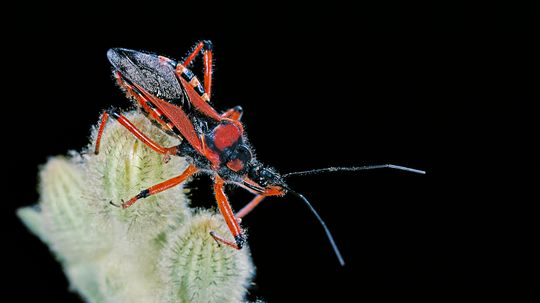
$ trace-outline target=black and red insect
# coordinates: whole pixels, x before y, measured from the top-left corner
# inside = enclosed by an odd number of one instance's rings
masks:
[[[321,223],[342,266],[344,261],[327,227],[305,197],[289,188],[284,179],[275,169],[265,166],[255,158],[241,122],[242,108],[238,106],[219,114],[210,104],[213,60],[212,44],[208,40],[197,43],[192,52],[181,62],[153,54],[126,49],[115,48],[108,51],[107,56],[113,67],[113,73],[119,85],[151,121],[168,134],[179,137],[183,140],[178,146],[164,147],[158,144],[144,134],[120,113],[110,109],[102,115],[94,153],[98,154],[102,132],[109,117],[114,118],[144,143],[167,159],[171,156],[185,157],[190,165],[178,176],[143,190],[127,201],[122,201],[121,207],[126,208],[132,206],[136,201],[178,185],[196,173],[201,172],[213,176],[215,197],[220,211],[234,239],[233,242],[212,231],[211,235],[216,241],[240,250],[245,243],[246,237],[238,221],[250,212],[265,198],[271,196],[281,196],[290,193],[303,200]],[[233,184],[248,190],[257,196],[235,215],[230,205],[224,190],[225,184]],[[372,166],[345,168],[331,168],[288,174],[284,176],[340,170],[362,170],[380,168],[391,168],[408,170],[414,172],[424,172],[393,165],[377,165]],[[189,67],[200,53],[203,57],[204,77],[202,84]]]

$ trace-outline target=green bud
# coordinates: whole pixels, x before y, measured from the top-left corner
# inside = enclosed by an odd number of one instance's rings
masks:
[[[48,245],[62,263],[72,289],[77,292],[88,302],[242,302],[253,274],[253,269],[248,248],[238,251],[226,246],[219,246],[208,233],[212,230],[232,238],[221,216],[207,211],[194,214],[189,207],[182,184],[161,193],[142,199],[127,209],[114,207],[110,202],[118,204],[136,195],[142,190],[181,174],[187,166],[185,159],[173,156],[169,162],[164,163],[163,156],[150,149],[116,121],[112,120],[106,125],[102,138],[100,155],[93,155],[93,145],[96,135],[95,128],[90,146],[81,154],[71,153],[71,158],[57,157],[49,159],[40,172],[40,200],[37,206],[21,208],[16,212],[28,229]],[[125,116],[154,141],[165,146],[173,146],[179,143],[178,139],[168,136],[139,113],[131,112]]]
[[[110,249],[111,241],[103,236],[103,229],[95,227],[92,215],[95,212],[89,202],[83,198],[83,190],[85,183],[82,169],[75,161],[60,157],[50,159],[40,172],[40,200],[39,207],[42,211],[33,213],[34,221],[41,221],[41,231],[37,233],[43,237],[59,258],[68,262],[77,262],[97,257]],[[25,210],[28,216],[30,210]],[[24,215],[25,209],[21,210]]]
[[[168,243],[162,253],[162,260],[160,267],[162,278],[166,283],[166,302],[199,302],[203,303],[218,302],[242,302],[244,295],[253,274],[253,268],[247,247],[239,251],[218,244],[210,235],[210,231],[214,231],[221,235],[230,235],[222,218],[208,212],[200,212],[191,219],[190,223],[183,226],[171,235]]]
[[[91,138],[91,144],[88,148],[89,152],[84,155],[86,173],[88,177],[88,195],[96,203],[95,207],[104,220],[103,224],[115,224],[114,230],[122,234],[118,236],[133,236],[132,241],[146,241],[150,238],[154,238],[166,228],[183,220],[190,213],[187,207],[187,200],[184,194],[183,185],[176,186],[166,191],[139,201],[132,206],[126,209],[111,206],[110,202],[118,204],[135,196],[142,190],[181,174],[187,166],[185,159],[173,155],[168,163],[164,163],[164,156],[150,149],[125,128],[116,121],[111,119],[107,125],[102,136],[100,152],[97,156],[93,155],[95,139],[97,135],[96,127]],[[179,144],[179,140],[165,134],[142,115],[138,113],[132,112],[125,115],[136,127],[157,143],[166,146],[173,146]]]

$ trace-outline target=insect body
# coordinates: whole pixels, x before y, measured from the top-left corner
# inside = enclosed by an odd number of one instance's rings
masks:
[[[204,172],[213,176],[215,195],[219,207],[234,238],[234,242],[227,240],[222,236],[212,232],[212,236],[219,242],[240,249],[245,244],[245,236],[238,223],[238,219],[246,215],[267,196],[279,196],[287,194],[287,187],[283,179],[272,169],[264,166],[253,157],[252,149],[246,139],[243,126],[241,122],[242,108],[238,106],[219,114],[210,104],[212,65],[212,48],[210,42],[204,41],[197,44],[193,52],[181,63],[161,56],[125,49],[110,49],[107,55],[113,67],[116,80],[146,116],[167,133],[181,137],[183,141],[180,145],[172,147],[162,147],[147,137],[122,115],[114,111],[104,113],[98,134],[96,145],[96,154],[99,150],[99,144],[106,121],[111,115],[147,145],[167,158],[172,155],[179,155],[187,158],[190,165],[181,175],[141,191],[138,195],[122,203],[122,207],[127,208],[138,200],[165,190],[182,182],[197,172]],[[224,192],[225,183],[233,183],[258,195],[250,203],[235,216]],[[201,51],[204,61],[204,83],[203,85],[188,67]]]
[[[181,156],[186,158],[189,164],[185,171],[178,176],[143,190],[127,201],[122,201],[121,207],[126,208],[132,205],[138,200],[163,191],[181,183],[197,172],[207,173],[213,177],[215,197],[220,211],[235,241],[228,240],[221,235],[211,232],[212,237],[218,242],[240,250],[245,243],[245,236],[238,221],[256,207],[267,196],[283,196],[289,192],[304,201],[322,224],[339,261],[343,265],[344,261],[327,227],[305,197],[289,188],[283,178],[273,169],[265,166],[255,159],[240,119],[243,113],[239,105],[220,114],[210,104],[213,59],[212,44],[208,41],[200,41],[182,63],[162,56],[125,49],[110,49],[107,54],[109,60],[113,67],[113,73],[119,85],[151,121],[167,133],[182,138],[182,142],[178,146],[168,147],[161,146],[145,135],[122,115],[112,110],[103,113],[97,137],[95,153],[98,154],[102,132],[109,117],[114,118],[144,143],[157,152],[163,154],[166,160],[171,156]],[[235,184],[255,194],[255,198],[235,215],[224,192],[225,184]],[[199,54],[203,55],[204,77],[202,83],[188,67]],[[334,168],[289,174],[306,174],[314,172],[341,170],[361,170],[387,167],[422,172],[393,165],[348,168]]]

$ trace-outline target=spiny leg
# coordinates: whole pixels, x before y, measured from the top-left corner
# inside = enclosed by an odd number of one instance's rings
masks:
[[[204,84],[203,82],[204,90],[208,96],[211,96],[212,79],[213,67],[213,46],[211,42],[212,41],[204,40],[197,43],[193,50],[187,57],[181,65],[183,67],[188,67],[202,50],[203,54],[204,76]],[[181,69],[177,71],[181,72]]]
[[[121,208],[127,208],[134,204],[134,203],[140,199],[146,198],[150,196],[166,190],[171,188],[183,182],[199,170],[193,165],[189,165],[184,172],[180,175],[155,185],[143,190],[138,194],[126,202],[122,201]],[[112,203],[112,201],[111,204],[116,205]]]
[[[109,117],[111,117],[115,119],[129,131],[145,144],[157,152],[165,155],[166,158],[173,154],[176,154],[177,150],[177,147],[164,147],[155,142],[149,138],[135,126],[135,125],[122,115],[117,113],[116,111],[111,110],[103,113],[102,117],[98,131],[95,148],[95,154],[99,154],[100,143],[106,122],[107,122]]]
[[[180,62],[176,65],[175,72],[177,78],[184,89],[189,101],[199,112],[216,121],[221,122],[223,118],[215,110],[209,103],[210,101],[212,74],[212,67],[213,63],[211,45],[210,41],[203,41],[198,43],[194,50],[187,58],[184,62]],[[202,84],[190,69],[188,69],[189,64],[192,62],[199,52],[204,49],[204,79]]]
[[[197,42],[190,53],[182,63],[183,66],[188,67],[204,47],[204,41],[201,41]]]
[[[223,216],[228,227],[234,238],[234,242],[227,240],[213,231],[210,232],[210,234],[218,243],[222,243],[233,248],[237,249],[241,249],[246,241],[245,236],[233,212],[226,196],[224,192],[224,182],[222,178],[216,175],[214,186],[215,195],[218,205],[219,210]]]
[[[101,141],[102,136],[104,129],[109,117],[109,115],[105,110],[102,114],[100,124],[97,135],[95,146],[95,151],[94,151],[96,155],[100,153],[99,152]]]
[[[203,53],[204,67],[204,88],[209,97],[211,96],[212,79],[213,69],[213,55],[212,44],[208,41],[207,40],[208,45]]]

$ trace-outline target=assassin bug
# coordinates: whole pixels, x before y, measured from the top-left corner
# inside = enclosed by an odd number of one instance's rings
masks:
[[[364,170],[384,168],[400,169],[418,173],[425,172],[404,167],[392,165],[379,165],[359,167],[329,168],[292,173],[282,176],[273,169],[265,166],[254,157],[240,121],[243,113],[241,107],[237,106],[220,114],[210,104],[213,59],[212,44],[208,41],[200,41],[184,61],[180,62],[158,55],[126,49],[116,48],[108,50],[107,56],[113,67],[113,72],[118,84],[152,122],[168,134],[179,137],[183,140],[178,146],[168,147],[161,146],[141,132],[124,116],[113,110],[105,111],[102,116],[94,151],[98,155],[102,133],[109,117],[114,118],[140,140],[155,151],[164,155],[165,162],[170,156],[181,156],[187,159],[189,166],[178,176],[143,190],[130,199],[121,203],[122,208],[129,207],[139,200],[168,189],[181,183],[197,172],[207,173],[213,177],[215,197],[220,211],[235,241],[228,240],[212,231],[211,235],[217,242],[240,250],[245,243],[246,238],[239,224],[239,220],[250,212],[265,198],[271,196],[283,196],[289,192],[304,201],[322,225],[340,263],[344,266],[344,261],[325,223],[304,196],[290,189],[284,180],[286,176],[345,170]],[[255,194],[255,198],[235,215],[224,192],[225,184],[234,184]],[[189,68],[192,63],[199,54],[203,55],[204,79],[202,84]]]

